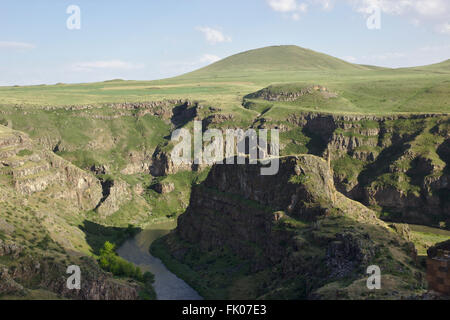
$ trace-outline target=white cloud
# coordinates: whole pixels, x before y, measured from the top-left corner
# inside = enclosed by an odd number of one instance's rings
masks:
[[[450,35],[450,23],[444,23],[441,25],[437,26],[437,29],[439,33],[446,34]]]
[[[196,29],[204,34],[206,40],[211,44],[213,44],[225,42],[230,42],[232,41],[231,37],[225,35],[220,31],[219,30],[208,27],[197,27]]]
[[[281,12],[289,12],[296,11],[297,7],[297,1],[295,0],[269,0],[267,1],[269,5],[274,11]]]
[[[433,29],[442,34],[450,34],[450,0],[346,0],[340,2],[345,2],[351,6],[353,10],[361,13],[366,16],[372,14],[375,7],[379,8],[382,13],[390,15],[405,16],[414,26],[424,26],[429,25]],[[324,10],[331,10],[334,6],[337,0],[305,0],[301,3],[297,0],[265,0],[274,11],[284,13],[289,13],[294,20],[298,20],[301,16],[301,13],[305,13],[309,6],[319,6]]]
[[[300,14],[299,13],[296,13],[292,14],[292,19],[298,21],[296,20],[300,20]]]
[[[348,0],[358,11],[363,12],[368,12],[371,8],[375,7],[379,7],[383,13],[399,15],[410,13],[414,13],[420,16],[433,16],[445,14],[448,9],[448,5],[445,0]]]
[[[199,63],[205,63],[210,64],[218,61],[222,59],[221,58],[215,55],[209,54],[204,54],[199,61],[201,62]]]
[[[19,42],[4,41],[0,41],[0,48],[13,49],[32,49],[36,47],[35,45],[29,43]]]
[[[312,0],[312,1],[315,5],[316,3],[320,5],[324,10],[331,10],[334,6],[334,0]]]
[[[290,13],[293,20],[299,20],[301,16],[302,13],[306,13],[308,9],[308,4],[304,3],[298,3],[297,0],[267,0],[268,5],[275,11],[287,14],[285,13]]]
[[[450,19],[450,3],[446,0],[346,0],[352,5],[355,10],[364,14],[370,14],[372,8],[377,7],[381,10],[382,13],[393,15],[404,16],[410,20],[412,24],[417,26],[422,25],[434,25],[434,29],[441,33],[449,33],[446,27],[449,23]]]
[[[297,9],[298,11],[303,13],[307,12],[308,6],[306,3],[302,3],[298,5]]]
[[[448,4],[446,3],[442,0],[422,0],[420,1],[416,1],[414,10],[415,9],[421,15],[433,16],[440,15],[448,10]]]
[[[106,70],[125,70],[138,69],[143,67],[143,66],[119,60],[109,60],[105,61],[99,61],[83,62],[79,62],[72,65],[70,69],[77,71],[86,71],[101,70],[99,69]]]

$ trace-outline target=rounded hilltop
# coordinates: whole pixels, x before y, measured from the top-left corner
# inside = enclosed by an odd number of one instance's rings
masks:
[[[362,70],[368,69],[368,67],[353,64],[337,58],[321,53],[294,45],[282,45],[278,46],[272,46],[255,49],[236,54],[226,58],[199,70],[189,73],[184,76],[203,76],[208,74],[223,73],[237,73],[256,72],[279,71],[328,71],[339,70],[343,71]]]

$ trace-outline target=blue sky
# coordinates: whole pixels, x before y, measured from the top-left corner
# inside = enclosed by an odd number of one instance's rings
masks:
[[[0,85],[88,82],[119,78],[125,79],[146,80],[158,79],[181,74],[198,68],[235,53],[264,46],[284,44],[293,44],[319,51],[356,63],[395,67],[422,65],[439,62],[450,58],[450,0],[444,0],[212,0],[139,0],[117,1],[95,0],[39,0],[35,1],[15,0],[2,0],[0,4]],[[80,29],[71,30],[67,29],[67,19],[72,15],[65,12],[71,4],[80,7]],[[380,29],[369,29],[366,22],[376,11],[380,11]]]

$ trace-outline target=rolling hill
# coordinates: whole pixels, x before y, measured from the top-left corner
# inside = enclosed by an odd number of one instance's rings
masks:
[[[244,120],[249,124],[256,113],[242,107],[242,97],[272,85],[281,85],[305,87],[318,84],[327,88],[338,95],[339,100],[314,101],[304,100],[300,103],[280,105],[272,109],[274,116],[301,110],[305,111],[364,114],[421,113],[449,113],[450,87],[448,80],[450,69],[450,61],[434,65],[412,68],[393,69],[353,64],[328,55],[299,47],[291,46],[273,46],[246,51],[229,57],[203,68],[177,77],[152,81],[129,81],[117,80],[93,83],[28,86],[0,87],[0,104],[6,108],[17,106],[39,108],[46,106],[89,105],[157,101],[168,99],[187,99],[213,106]]]
[[[371,68],[350,63],[328,55],[293,45],[287,46],[272,46],[251,50],[233,55],[208,66],[190,73],[181,76],[180,78],[192,78],[210,76],[219,76],[232,73],[237,74],[248,74],[261,72],[300,71],[349,71],[368,70]]]
[[[418,67],[412,69],[419,70],[434,71],[447,73],[450,72],[450,59],[447,60],[439,63],[438,63],[430,65]]]

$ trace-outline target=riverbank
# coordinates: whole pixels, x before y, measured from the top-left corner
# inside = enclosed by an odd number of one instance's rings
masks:
[[[153,286],[157,295],[157,300],[201,300],[203,298],[183,280],[179,278],[167,268],[159,258],[155,257],[151,254],[149,249],[152,243],[168,233],[176,227],[176,221],[154,225],[142,231],[133,238],[126,241],[117,251],[121,257],[141,268],[143,272],[149,271],[156,277]]]

